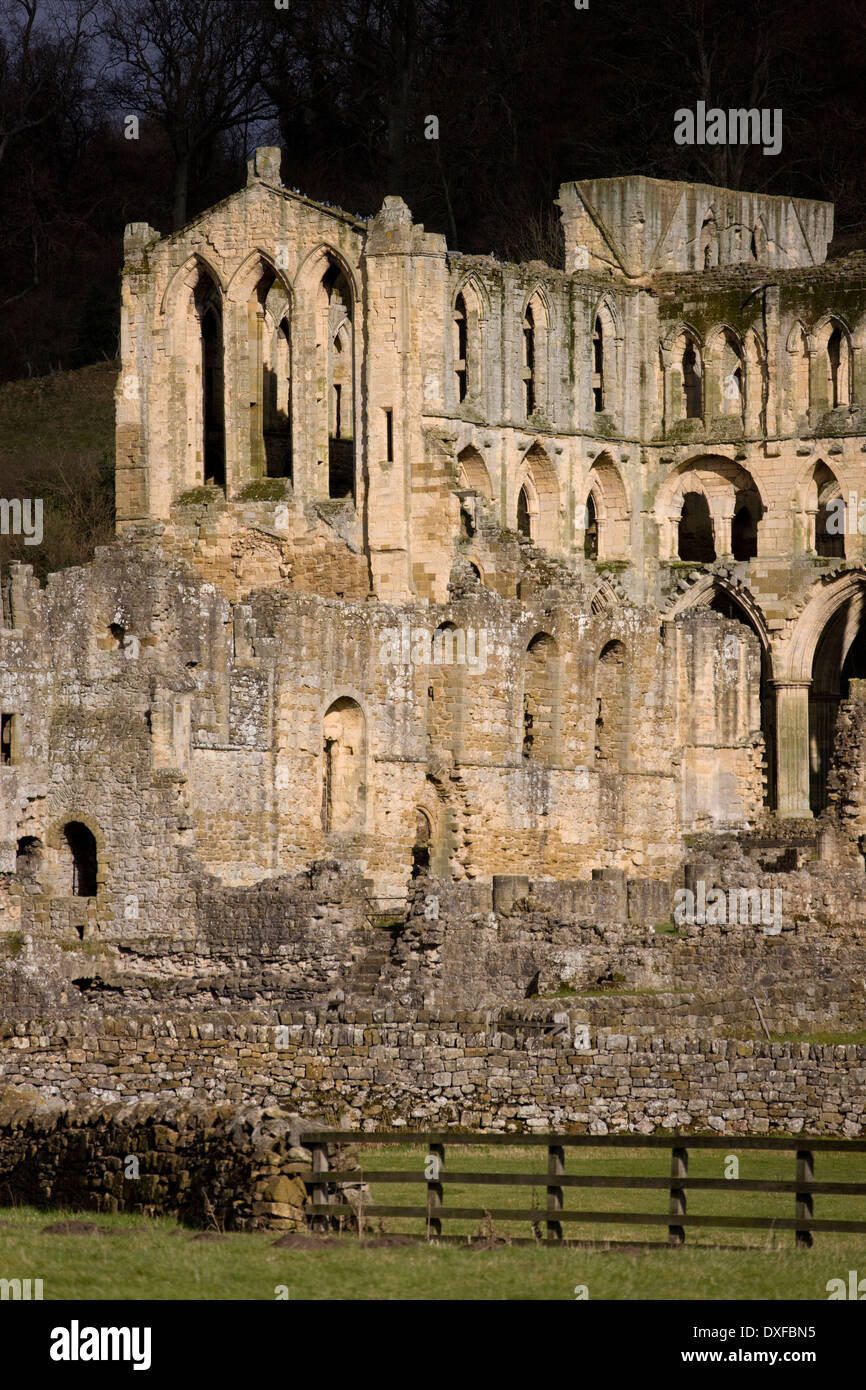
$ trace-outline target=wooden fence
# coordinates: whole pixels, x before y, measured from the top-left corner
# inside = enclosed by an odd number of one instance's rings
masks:
[[[548,1241],[562,1241],[564,1224],[587,1225],[667,1226],[669,1246],[683,1246],[687,1228],[732,1228],[794,1232],[797,1247],[812,1247],[814,1233],[866,1233],[866,1220],[823,1220],[814,1218],[814,1196],[866,1196],[866,1182],[814,1181],[815,1153],[837,1152],[866,1154],[866,1141],[802,1136],[787,1138],[753,1136],[505,1134],[442,1132],[355,1132],[318,1130],[305,1132],[301,1142],[312,1151],[312,1173],[306,1180],[311,1199],[310,1222],[313,1230],[328,1229],[334,1217],[358,1220],[358,1209],[328,1190],[339,1182],[374,1184],[425,1184],[425,1205],[363,1205],[363,1219],[406,1218],[424,1220],[426,1238],[440,1238],[444,1221],[490,1221],[544,1223]],[[688,1177],[690,1150],[781,1151],[796,1154],[792,1180]],[[670,1149],[670,1177],[565,1173],[566,1150],[615,1149]],[[547,1148],[546,1172],[469,1172],[446,1169],[446,1150],[472,1145]],[[791,1194],[795,1200],[793,1217],[687,1214],[688,1191]],[[423,1169],[330,1169],[327,1148],[334,1144],[423,1146],[428,1156]],[[566,1210],[563,1196],[569,1188],[668,1190],[669,1213],[630,1211]],[[547,1204],[542,1208],[455,1207],[445,1204],[446,1188],[460,1185],[545,1187]]]

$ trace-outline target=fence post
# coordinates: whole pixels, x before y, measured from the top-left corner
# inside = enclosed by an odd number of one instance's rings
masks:
[[[441,1219],[432,1213],[441,1206],[443,1199],[443,1186],[437,1175],[437,1179],[428,1179],[427,1188],[428,1236],[441,1237],[442,1227]],[[438,1143],[431,1143],[428,1150],[438,1161],[438,1174],[440,1175],[445,1163],[445,1153],[444,1144]]]
[[[672,1152],[671,1179],[687,1178],[688,1168],[688,1156],[687,1147],[674,1147]],[[672,1185],[670,1189],[670,1197],[669,1214],[673,1217],[686,1215],[686,1192],[684,1188]],[[677,1224],[669,1224],[669,1245],[678,1246],[685,1243],[685,1227]]]
[[[309,1183],[312,1190],[311,1215],[311,1229],[315,1232],[327,1232],[329,1228],[327,1212],[328,1203],[327,1182],[328,1160],[326,1143],[311,1143],[309,1146],[312,1152],[312,1172]]]
[[[798,1150],[796,1157],[796,1181],[801,1182],[814,1182],[814,1159],[813,1152],[809,1150]],[[813,1219],[813,1193],[798,1191],[795,1195],[795,1218],[800,1219]],[[811,1248],[813,1244],[813,1233],[808,1230],[796,1230],[795,1248]]]
[[[554,1214],[563,1210],[563,1191],[561,1186],[552,1184],[547,1186],[547,1205],[548,1217],[546,1225],[547,1239],[552,1240],[562,1240],[562,1223],[556,1219]],[[562,1145],[551,1144],[548,1149],[548,1175],[551,1179],[563,1176],[564,1171],[564,1149]]]

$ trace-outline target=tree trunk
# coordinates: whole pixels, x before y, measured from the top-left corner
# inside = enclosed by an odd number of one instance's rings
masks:
[[[173,230],[177,231],[183,226],[187,218],[189,171],[190,162],[188,155],[178,156],[175,169],[174,182],[173,211]]]

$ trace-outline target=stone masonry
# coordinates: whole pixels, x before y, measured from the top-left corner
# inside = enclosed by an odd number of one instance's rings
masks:
[[[250,161],[247,186],[169,237],[140,222],[126,227],[117,393],[117,538],[87,565],[53,574],[43,588],[25,564],[0,578],[0,1003],[10,1024],[130,1020],[151,1009],[186,1024],[208,1008],[323,1009],[350,1027],[358,1008],[466,1010],[579,992],[601,1037],[631,1029],[654,1067],[648,1034],[673,1027],[703,1038],[692,1078],[706,1101],[687,1113],[710,1120],[711,1046],[754,1029],[756,997],[777,1033],[861,1027],[866,874],[866,549],[866,252],[827,261],[834,217],[830,204],[629,177],[562,185],[563,265],[512,265],[460,254],[417,224],[398,196],[364,220],[282,187],[279,150],[263,148]],[[700,883],[717,893],[780,892],[780,930],[709,920],[678,929],[675,893]],[[503,1111],[480,1079],[484,1103],[445,1106],[450,1120],[521,1121],[520,1066]],[[538,1081],[541,1117],[582,1123],[596,1113],[559,1105],[557,1069]],[[843,1105],[803,1112],[818,1125],[861,1124],[852,1090]],[[603,1122],[683,1109],[646,1091],[647,1109],[599,1109]],[[833,1059],[789,1052],[787,1074],[818,1076]],[[767,1115],[731,1092],[726,1102],[746,1126]],[[402,1115],[438,1111],[406,1082]],[[792,1088],[771,1118],[800,1119]],[[29,1079],[65,1095],[68,1074]],[[269,1089],[244,1079],[238,1098]]]

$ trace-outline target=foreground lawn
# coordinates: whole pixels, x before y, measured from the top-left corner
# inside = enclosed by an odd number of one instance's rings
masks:
[[[637,1300],[741,1299],[825,1300],[828,1279],[847,1276],[848,1268],[866,1268],[864,1241],[861,1237],[825,1237],[812,1251],[683,1249],[634,1252],[575,1248],[510,1247],[490,1249],[455,1246],[408,1245],[391,1248],[365,1248],[353,1237],[343,1237],[314,1250],[278,1249],[269,1234],[232,1234],[222,1241],[200,1240],[166,1220],[146,1221],[130,1216],[97,1216],[110,1235],[43,1235],[43,1227],[73,1214],[0,1208],[0,1253],[0,1277],[43,1278],[45,1300],[115,1299],[134,1300],[273,1300],[277,1285],[287,1285],[290,1300],[574,1300],[575,1286],[586,1285],[590,1299]]]
[[[796,1251],[792,1232],[687,1230],[686,1248],[667,1249],[665,1227],[567,1226],[564,1245],[483,1245],[490,1222],[453,1222],[443,1228],[467,1244],[367,1244],[385,1237],[423,1230],[423,1222],[398,1218],[368,1220],[363,1244],[354,1234],[335,1236],[311,1248],[278,1248],[273,1233],[231,1234],[221,1239],[205,1238],[166,1219],[0,1207],[0,1278],[42,1278],[45,1299],[272,1300],[283,1284],[292,1300],[574,1300],[576,1286],[586,1286],[589,1299],[634,1300],[747,1299],[827,1300],[826,1281],[846,1277],[850,1268],[866,1274],[866,1235],[816,1235],[812,1251]],[[566,1172],[666,1174],[669,1152],[589,1150],[566,1154]],[[546,1151],[504,1147],[446,1149],[447,1166],[454,1171],[544,1171]],[[736,1192],[733,1181],[729,1192],[689,1193],[689,1211],[792,1216],[794,1197]],[[570,1189],[565,1192],[565,1209],[667,1211],[667,1192]],[[532,1209],[532,1189],[463,1184],[445,1188],[445,1204]],[[371,1146],[360,1155],[366,1169],[423,1172],[424,1154],[419,1148]],[[793,1177],[793,1155],[740,1152],[740,1178]],[[816,1179],[863,1181],[866,1162],[862,1156],[817,1155]],[[379,1204],[424,1202],[424,1184],[399,1182],[374,1185],[373,1194]],[[816,1217],[864,1219],[864,1198],[816,1198]],[[724,1176],[724,1154],[691,1153],[690,1176]],[[96,1222],[107,1235],[46,1234],[43,1228],[66,1219]],[[590,1236],[596,1239],[653,1241],[658,1248],[589,1249],[575,1242]],[[494,1222],[498,1238],[530,1236],[531,1222]],[[543,1222],[544,1188],[535,1194]]]

